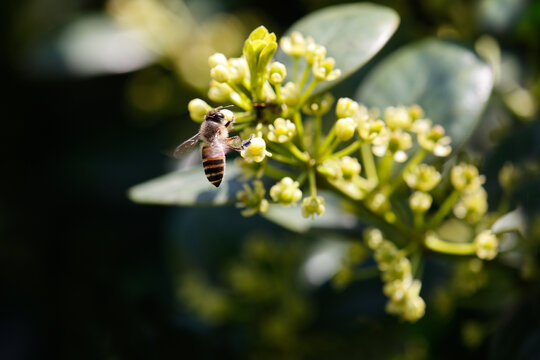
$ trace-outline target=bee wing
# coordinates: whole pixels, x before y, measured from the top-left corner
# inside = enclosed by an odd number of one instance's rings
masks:
[[[200,136],[199,133],[198,133],[193,136],[182,143],[177,147],[173,153],[174,158],[178,158],[190,151],[199,141]]]

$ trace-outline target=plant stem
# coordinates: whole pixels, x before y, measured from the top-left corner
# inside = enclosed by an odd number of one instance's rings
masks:
[[[304,152],[303,152],[291,142],[290,141],[285,144],[287,148],[296,158],[302,162],[309,162],[310,158],[308,154]]]
[[[310,192],[311,196],[315,197],[317,195],[316,182],[315,172],[313,167],[310,167],[308,171],[309,181]]]
[[[298,106],[297,104],[297,109],[300,109],[303,105],[309,98],[309,97],[316,86],[319,82],[319,81],[315,79],[312,82],[306,91],[301,97]]]
[[[235,92],[240,96],[242,103],[249,104],[251,104],[251,101],[247,94],[239,87],[234,83],[232,81],[228,81],[227,83],[233,90]]]
[[[293,83],[297,83],[298,72],[299,68],[299,56],[294,56],[293,59],[293,68],[292,79]]]
[[[333,140],[335,136],[336,130],[335,123],[330,130],[325,140],[319,149],[318,154],[325,154],[327,151],[328,146],[330,145]]]
[[[362,144],[360,140],[357,140],[343,149],[333,154],[327,156],[322,159],[323,161],[327,158],[334,158],[336,159],[345,156],[349,155],[358,149]]]
[[[288,157],[275,152],[272,152],[272,159],[273,159],[279,162],[285,163],[291,165],[299,165],[300,163],[294,158]]]
[[[281,84],[277,84],[275,85],[276,101],[280,104],[284,103],[283,102],[281,95]]]
[[[381,182],[382,183],[388,179],[391,174],[393,167],[394,163],[393,160],[393,156],[390,154],[385,154],[380,165],[379,170],[379,178]]]
[[[417,229],[422,229],[424,225],[424,213],[422,212],[414,212],[414,227]]]
[[[305,69],[300,83],[299,86],[300,91],[303,87],[310,73],[311,67],[312,66],[308,64]]]
[[[296,110],[293,116],[293,118],[296,128],[300,143],[300,145],[305,151],[305,142],[303,125],[301,117],[301,114],[299,110]]]
[[[435,214],[429,223],[429,228],[434,228],[439,225],[452,208],[459,198],[461,194],[460,190],[455,189],[446,199]]]
[[[294,174],[290,172],[282,170],[272,166],[267,162],[266,161],[264,172],[264,174],[279,180],[285,177],[289,177],[294,178]]]
[[[476,247],[474,243],[453,243],[445,241],[436,237],[426,237],[424,243],[426,247],[432,250],[442,253],[456,255],[471,255],[476,253]]]
[[[363,142],[361,149],[361,155],[367,178],[372,181],[376,184],[378,183],[378,179],[377,172],[372,152],[371,151],[370,144]]]
[[[322,124],[322,117],[319,115],[315,115],[314,119],[315,123],[313,146],[313,151],[315,155],[315,157],[317,157],[319,148],[320,139],[322,128],[321,130]]]
[[[427,153],[425,149],[422,148],[411,158],[405,167],[401,172],[394,180],[391,184],[389,188],[389,196],[403,181],[403,177],[402,175],[408,172],[422,161]]]

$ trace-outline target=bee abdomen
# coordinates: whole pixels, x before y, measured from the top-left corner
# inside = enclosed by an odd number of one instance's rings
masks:
[[[203,166],[207,178],[209,182],[218,187],[222,181],[224,175],[225,169],[225,154],[217,154],[211,149],[207,146],[203,146],[202,151]]]

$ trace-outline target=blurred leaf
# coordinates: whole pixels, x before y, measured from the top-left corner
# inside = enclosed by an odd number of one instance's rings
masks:
[[[121,29],[111,18],[101,15],[87,15],[76,19],[61,30],[56,38],[42,44],[32,52],[27,62],[28,72],[38,75],[66,75],[89,76],[130,72],[146,66],[155,60],[155,56],[144,48],[137,39],[134,32]]]
[[[390,56],[373,69],[356,93],[355,99],[367,105],[383,108],[389,106],[418,104],[423,107],[427,117],[442,125],[451,137],[454,150],[462,145],[477,125],[481,114],[489,98],[493,84],[493,77],[489,67],[470,51],[458,45],[433,39],[428,39],[415,44],[406,46]]]
[[[305,37],[310,36],[314,38],[315,42],[326,47],[328,57],[333,57],[336,61],[336,68],[341,70],[342,76],[335,81],[322,83],[317,86],[314,93],[319,93],[326,90],[353,73],[375,55],[384,45],[396,30],[399,23],[399,15],[393,10],[383,6],[366,3],[358,3],[328,7],[312,13],[298,21],[289,28],[285,35],[290,36],[293,31],[298,31]],[[293,58],[279,49],[275,58],[286,65],[289,70],[289,81],[292,74]],[[306,66],[305,61],[300,61],[299,76],[303,73]]]
[[[207,181],[202,166],[186,170],[174,172],[143,183],[130,188],[128,194],[129,198],[134,202],[151,204],[168,205],[193,206],[212,206],[231,205],[235,200],[236,192],[242,188],[241,184],[237,179],[240,174],[240,169],[232,163],[227,165],[224,179],[219,188],[216,188]]]
[[[292,207],[286,207],[279,204],[270,204],[268,211],[261,216],[285,228],[295,232],[304,233],[310,230],[319,229],[354,229],[358,226],[358,222],[355,216],[344,211],[341,205],[341,200],[335,195],[329,192],[319,191],[318,195],[323,196],[325,200],[325,210],[324,214],[313,219],[307,219],[302,216],[300,206]]]
[[[521,208],[517,208],[517,209],[506,214],[501,217],[492,225],[491,229],[494,234],[499,234],[512,231],[516,231],[520,233],[524,238],[526,233],[526,221],[524,212]]]

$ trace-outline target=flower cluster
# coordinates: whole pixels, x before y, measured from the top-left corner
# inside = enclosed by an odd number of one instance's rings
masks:
[[[311,38],[295,32],[279,41],[281,50],[292,57],[292,69],[272,59],[279,45],[276,36],[262,26],[253,31],[245,42],[241,58],[228,58],[218,53],[209,58],[211,81],[208,97],[220,105],[233,104],[241,110],[234,113],[234,130],[240,131],[240,138],[251,138],[249,146],[241,150],[238,163],[247,179],[255,177],[251,186],[245,185],[237,194],[238,205],[245,217],[265,212],[269,206],[293,206],[300,203],[299,213],[305,218],[313,219],[324,214],[331,207],[326,201],[323,189],[339,193],[347,202],[348,208],[380,225],[380,230],[370,230],[365,237],[368,247],[372,249],[384,282],[384,292],[389,298],[387,311],[409,321],[415,321],[424,315],[425,304],[420,295],[421,281],[413,278],[410,261],[391,239],[381,235],[399,233],[407,239],[415,239],[416,251],[420,253],[423,248],[450,254],[477,255],[482,259],[493,259],[497,253],[497,238],[488,230],[475,235],[466,243],[454,243],[441,239],[436,230],[452,217],[474,230],[490,228],[485,216],[488,210],[486,192],[482,186],[485,180],[474,165],[462,163],[450,167],[449,179],[443,179],[443,172],[433,159],[447,157],[452,151],[450,137],[445,134],[445,129],[428,118],[421,107],[415,104],[393,106],[382,109],[369,108],[346,96],[336,100],[328,93],[317,93],[319,83],[337,79],[341,74],[333,58],[327,56],[327,49]],[[188,107],[192,120],[200,122],[212,107],[200,99],[193,99]],[[342,285],[352,278],[352,268],[346,266],[336,275]],[[274,179],[268,193],[261,177]],[[323,124],[323,118],[329,119],[333,117],[329,124]]]
[[[421,281],[413,278],[411,264],[405,255],[403,251],[398,249],[394,243],[384,238],[380,230],[376,229],[370,229],[365,232],[364,239],[368,247],[374,251],[374,257],[381,272],[381,277],[384,283],[383,291],[389,298],[386,308],[387,312],[399,316],[404,320],[411,322],[415,322],[423,316],[425,311],[425,302],[419,295],[421,287]]]

